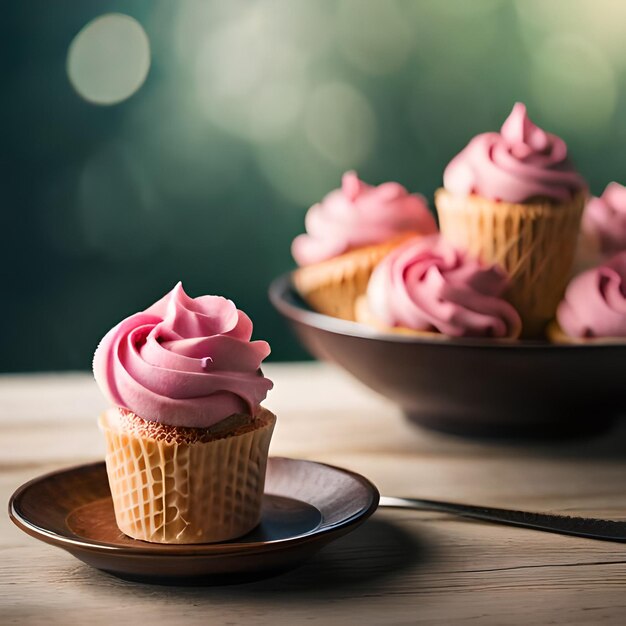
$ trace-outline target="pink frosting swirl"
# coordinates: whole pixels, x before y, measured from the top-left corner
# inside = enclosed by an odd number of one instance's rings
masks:
[[[234,414],[253,415],[274,384],[260,373],[259,366],[271,350],[265,341],[251,341],[252,323],[248,316],[237,308],[232,301],[216,296],[188,297],[179,282],[170,293],[150,307],[125,319],[106,334],[95,352],[93,366],[95,378],[104,395],[115,405],[129,410],[143,418],[174,426],[209,427]]]
[[[515,309],[500,297],[508,285],[508,279],[504,271],[495,266],[485,267],[453,247],[439,236],[423,238],[416,238],[397,248],[381,261],[372,274],[367,291],[367,302],[370,312],[388,326],[440,332],[455,337],[479,337],[516,338],[521,330],[521,320]]]
[[[611,255],[626,249],[626,187],[613,181],[606,188],[600,197],[594,197],[589,200],[582,218],[582,229],[583,235],[598,241],[603,254]]]
[[[422,234],[431,234],[437,231],[435,220],[428,209],[425,199],[420,194],[410,194],[400,183],[388,182],[376,187],[368,185],[359,179],[353,171],[343,174],[341,189],[330,192],[321,202],[314,205],[308,210],[305,220],[306,233],[295,238],[292,244],[292,254],[298,265],[304,266],[320,262],[340,255],[352,249],[387,241],[404,233],[411,232]]]
[[[444,172],[444,188],[450,192],[461,195],[476,194],[486,198],[520,204],[535,197],[546,197],[559,202],[568,200],[578,191],[586,187],[584,179],[576,172],[567,157],[567,147],[563,140],[539,128],[527,117],[525,104],[517,103],[502,127],[500,133],[490,132],[478,135],[449,163]]]
[[[605,264],[587,271],[574,278],[568,286],[563,300],[557,309],[557,319],[562,330],[571,337],[579,338],[626,337],[626,250],[618,254]]]

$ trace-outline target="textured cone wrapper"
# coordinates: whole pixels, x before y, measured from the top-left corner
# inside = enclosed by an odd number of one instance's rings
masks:
[[[582,191],[566,203],[558,204],[543,202],[516,204],[492,201],[476,195],[462,196],[452,194],[440,188],[435,197],[441,233],[449,242],[488,263],[496,263],[502,266],[510,276],[511,286],[503,296],[519,311],[523,324],[522,337],[536,337],[542,334],[547,323],[553,318],[570,276],[575,253],[581,216],[586,196]]]
[[[375,266],[393,249],[411,237],[419,236],[415,233],[410,233],[381,244],[359,248],[323,262],[299,268],[293,272],[293,283],[302,298],[316,311],[338,318],[355,321],[355,302],[358,297],[365,293],[369,279]]]
[[[259,523],[269,445],[276,417],[262,407],[253,429],[206,441],[187,442],[143,436],[134,430],[121,429],[108,412],[100,416],[100,426],[106,437],[106,464],[117,524],[121,531],[133,538],[151,542],[182,544],[224,541],[244,535]]]

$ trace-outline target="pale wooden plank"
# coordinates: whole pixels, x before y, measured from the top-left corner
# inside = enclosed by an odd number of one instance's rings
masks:
[[[6,516],[0,518],[0,623],[92,624],[133,623],[140,617],[158,623],[311,624],[357,623],[500,624],[504,623],[621,624],[626,620],[626,546],[456,520],[442,515],[384,510],[360,530],[325,549],[318,557],[289,575],[243,586],[208,589],[156,587],[127,583],[91,570],[60,550],[39,543],[14,528]],[[316,364],[268,366],[266,372],[277,382],[267,404],[280,416],[272,453],[311,458],[349,467],[367,475],[386,493],[443,498],[540,509],[626,517],[626,462],[620,451],[623,429],[591,442],[552,446],[511,446],[465,442],[419,431],[406,423],[397,409],[334,369]],[[0,377],[0,496],[5,502],[15,487],[40,472],[102,457],[102,444],[94,419],[104,404],[89,374]]]

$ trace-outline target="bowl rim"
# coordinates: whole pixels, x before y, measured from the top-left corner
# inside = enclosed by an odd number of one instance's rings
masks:
[[[297,304],[300,298],[295,290],[292,279],[293,272],[289,271],[275,278],[269,285],[268,294],[270,301],[277,311],[289,320],[333,334],[390,343],[442,346],[470,349],[505,349],[511,351],[536,351],[557,352],[565,350],[626,350],[626,343],[599,339],[583,343],[552,343],[546,340],[522,340],[500,339],[435,337],[425,337],[383,332],[359,323],[332,317],[312,310],[303,303]]]

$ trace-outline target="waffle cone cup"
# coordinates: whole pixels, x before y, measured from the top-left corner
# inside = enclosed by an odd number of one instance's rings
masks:
[[[337,257],[311,265],[298,268],[292,274],[293,284],[300,295],[313,309],[321,313],[355,322],[355,302],[358,297],[365,293],[369,279],[374,268],[393,249],[408,239],[419,235],[415,233],[408,233],[384,243],[355,249]]]
[[[229,540],[246,534],[259,524],[269,445],[276,418],[270,411],[262,408],[256,418],[228,432],[213,434],[210,429],[180,428],[163,425],[138,418],[144,425],[128,428],[117,409],[102,414],[98,423],[106,438],[106,465],[117,525],[123,533],[135,539],[159,543],[186,544],[215,542]]]
[[[572,269],[581,217],[587,193],[581,191],[568,202],[556,204],[547,200],[517,204],[493,201],[476,195],[458,196],[440,188],[436,193],[435,200],[442,235],[454,245],[481,259],[484,263],[497,263],[508,272],[512,284],[504,296],[519,312],[523,324],[522,337],[536,337],[542,335],[547,324],[551,320],[562,297]]]

